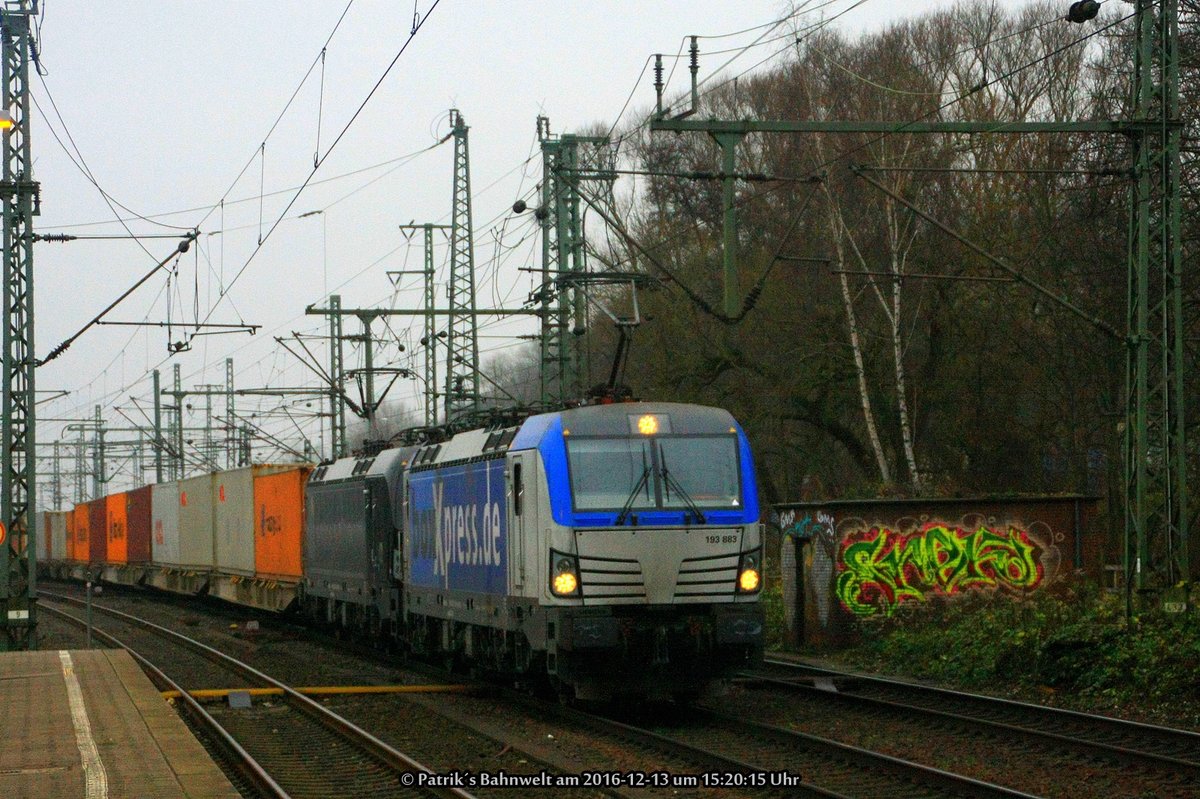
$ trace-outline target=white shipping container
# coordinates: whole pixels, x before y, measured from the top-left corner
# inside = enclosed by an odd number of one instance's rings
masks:
[[[255,550],[253,478],[255,467],[247,467],[215,474],[214,516],[215,520],[215,562],[217,571],[226,574],[253,576],[255,568]]]
[[[33,525],[30,531],[35,539],[35,548],[37,560],[42,562],[47,561],[64,560],[66,556],[66,515],[72,511],[35,511],[33,519]]]
[[[65,561],[67,557],[66,545],[67,517],[73,511],[53,511],[47,513],[49,520],[49,556],[52,561]]]
[[[37,560],[42,561],[50,558],[49,542],[50,538],[49,534],[49,524],[48,520],[49,512],[41,511],[35,511],[33,519],[32,532],[36,543],[35,550]]]
[[[180,566],[179,535],[179,482],[162,483],[152,486],[151,503],[152,508],[151,541],[152,562],[165,566]]]
[[[179,566],[190,570],[209,571],[214,567],[214,486],[216,474],[207,474],[179,481],[178,501],[179,534]]]

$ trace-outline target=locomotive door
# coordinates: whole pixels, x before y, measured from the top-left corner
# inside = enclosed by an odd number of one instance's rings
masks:
[[[519,594],[525,585],[527,568],[526,560],[528,553],[534,548],[530,542],[536,540],[538,527],[537,508],[537,483],[535,477],[536,462],[532,451],[510,453],[508,476],[509,522],[508,551],[512,586]]]
[[[365,532],[369,550],[370,566],[370,580],[373,587],[387,586],[391,562],[388,550],[391,538],[391,515],[388,511],[386,484],[376,478],[365,481],[363,492],[365,511],[364,516],[367,527]]]
[[[391,547],[394,536],[393,522],[386,482],[379,478],[365,480],[363,491],[366,528],[365,533],[369,556],[369,569],[370,595],[381,619],[386,620],[392,618],[399,597],[392,579],[393,561]]]

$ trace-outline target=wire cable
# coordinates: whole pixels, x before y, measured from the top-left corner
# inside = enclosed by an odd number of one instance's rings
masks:
[[[74,156],[61,139],[51,123],[49,117],[38,103],[36,95],[30,95],[56,141],[74,165],[97,190],[108,206],[117,220],[121,221],[120,215],[116,210],[116,206],[137,218],[165,227],[181,230],[189,230],[189,228],[167,225],[150,220],[118,201],[102,187],[89,167],[55,101],[43,76],[39,72],[38,77],[55,115],[74,151]],[[154,259],[153,255],[143,247],[148,257]],[[132,231],[122,222],[128,233],[133,236]]]
[[[880,134],[848,150],[842,152],[820,163],[811,172],[815,175],[824,169],[892,136],[904,133],[907,128],[938,114],[989,87],[1014,76],[1020,72],[1044,62],[1051,58],[1133,18],[1138,12],[1132,12],[1057,48],[1032,61],[1026,63],[998,76],[985,80],[953,99],[912,120],[899,125],[896,128]],[[997,127],[1002,127],[1006,122],[996,122]]]
[[[310,187],[334,182],[375,170],[399,164],[403,165],[438,146],[435,144],[416,151],[361,168],[309,182]],[[111,220],[105,220],[45,226],[38,228],[42,230],[63,230],[112,224]],[[147,215],[147,219],[153,220],[158,218],[189,214],[207,210],[212,206],[205,205]],[[234,199],[226,199],[217,204],[227,206],[258,201],[260,194]],[[261,195],[268,198],[292,193],[301,187],[292,186],[286,188],[274,190]],[[364,185],[362,189],[374,182],[374,178],[370,183]],[[191,227],[179,229],[191,230]],[[123,221],[133,221],[131,218]]]
[[[227,197],[258,156],[260,150],[270,138],[282,120],[316,67],[322,60],[326,51],[354,3],[356,0],[349,0],[319,52],[268,130],[262,141],[218,201],[208,208],[208,213],[195,225],[198,229]]]
[[[225,294],[212,305],[202,321],[207,322],[225,297],[253,262],[256,256],[305,189],[311,179],[343,139],[399,60],[441,2],[441,0],[434,0],[429,10],[419,20],[414,22],[413,30],[358,107],[310,172],[308,177],[297,190],[279,217],[266,232],[245,262],[238,270],[227,284]]]

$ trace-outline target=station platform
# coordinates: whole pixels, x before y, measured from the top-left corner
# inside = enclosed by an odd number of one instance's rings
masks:
[[[127,797],[133,799],[235,799],[240,795],[129,655],[116,649],[0,653],[0,797],[7,799],[37,799]]]

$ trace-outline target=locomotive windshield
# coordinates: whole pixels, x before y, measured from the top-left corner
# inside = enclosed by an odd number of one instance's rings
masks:
[[[626,438],[622,437],[572,437],[566,442],[574,506],[577,511],[674,509],[705,508],[735,508],[741,505],[739,462],[736,436],[730,435],[715,436],[673,436]]]

